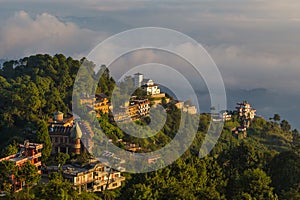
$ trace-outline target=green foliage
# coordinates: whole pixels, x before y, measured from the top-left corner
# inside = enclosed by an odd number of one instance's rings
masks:
[[[223,179],[224,177],[220,168],[215,160],[209,158],[202,160],[198,158],[191,158],[185,161],[181,159],[178,160],[168,167],[157,171],[148,173],[145,175],[135,175],[127,187],[124,187],[120,199],[129,199],[131,196],[134,199],[224,199],[224,195],[222,193],[222,189],[226,183]]]
[[[17,169],[14,164],[13,162],[9,161],[3,161],[1,162],[0,163],[0,190],[2,190],[6,192],[6,193],[10,198],[11,194],[12,196],[13,186],[10,180],[12,175],[17,175]]]
[[[291,128],[291,126],[288,122],[287,120],[282,120],[280,124],[281,129],[285,132],[289,132]]]
[[[272,119],[276,122],[280,121],[280,119],[281,119],[279,114],[274,114],[273,118],[270,119]]]
[[[44,55],[37,55],[23,58],[17,61],[11,61],[4,63],[3,69],[0,69],[0,94],[1,98],[0,107],[0,131],[4,132],[7,128],[15,130],[9,133],[11,138],[14,136],[21,136],[23,139],[28,138],[28,135],[21,134],[29,123],[36,125],[38,125],[40,120],[46,120],[51,116],[53,112],[59,110],[65,112],[70,111],[72,96],[73,83],[77,72],[81,64],[80,61],[77,61],[59,54],[54,56]],[[0,146],[5,145],[5,134],[0,134]]]
[[[38,183],[40,179],[40,174],[38,173],[38,169],[32,164],[28,161],[26,163],[19,168],[17,172],[17,176],[16,176],[21,182],[25,183],[25,184],[27,191],[26,195],[29,197],[30,197],[30,190],[34,184]]]
[[[297,184],[293,187],[289,189],[286,191],[282,191],[281,196],[280,194],[280,199],[296,200],[299,200],[300,198],[300,183]]]
[[[1,155],[3,157],[4,157],[15,154],[18,152],[18,147],[16,141],[13,141],[13,143],[8,145],[2,150]]]
[[[62,200],[71,199],[75,199],[74,197],[78,196],[78,194],[73,188],[72,184],[67,180],[63,179],[61,175],[55,172],[52,174],[51,174],[49,182],[48,182],[44,185],[42,185],[38,186],[38,193],[36,196],[37,199],[55,199]]]
[[[56,163],[57,162],[60,167],[64,165],[67,161],[69,158],[70,160],[70,158],[69,154],[64,153],[60,152],[55,156]]]
[[[266,199],[273,200],[277,198],[273,193],[273,189],[274,188],[270,187],[271,179],[264,171],[258,168],[254,169],[245,170],[242,177],[241,178],[240,183],[242,186],[242,192],[250,195],[254,199]]]
[[[52,150],[52,144],[48,131],[48,127],[46,122],[44,121],[40,121],[38,127],[36,135],[37,137],[37,142],[38,142],[43,144],[42,155],[42,161],[46,161],[50,155]]]
[[[275,188],[275,192],[279,193],[283,190],[287,191],[291,188],[300,183],[300,155],[292,151],[287,151],[279,154],[274,157],[270,163],[270,172],[272,179],[272,184]]]
[[[242,141],[235,139],[230,131],[239,124],[237,115],[232,115],[232,121],[226,122],[220,138],[210,155],[202,159],[198,158],[199,152],[209,126],[211,118],[210,114],[201,114],[197,133],[191,146],[185,154],[170,166],[160,170],[143,174],[134,174],[131,178],[127,178],[125,185],[121,189],[107,192],[107,198],[114,199],[276,199],[277,195],[282,199],[299,199],[300,166],[299,161],[300,136],[297,130],[291,131],[291,125],[285,120],[281,120],[279,115],[275,114],[270,122],[258,116],[253,120],[249,129],[247,129],[248,137]],[[79,61],[59,54],[54,56],[44,55],[37,55],[24,58],[17,61],[6,62],[0,72],[0,144],[3,156],[16,153],[16,145],[13,141],[21,142],[26,138],[31,139],[44,144],[43,155],[44,162],[51,153],[51,144],[46,121],[52,116],[53,112],[59,110],[65,113],[71,111],[72,101],[73,84],[78,70],[82,63],[84,67],[79,82],[74,91],[79,91],[87,86],[91,89],[95,89],[97,93],[104,93],[110,97],[116,84],[109,74],[109,70],[104,66],[100,67],[101,76],[97,85],[92,86],[95,76],[90,73],[96,66],[84,58]],[[62,178],[60,173],[52,173],[49,182],[32,187],[39,179],[36,168],[28,162],[19,169],[13,167],[13,163],[5,161],[0,163],[0,179],[1,189],[6,191],[12,197],[19,199],[99,199],[98,194],[83,193],[79,195],[70,182]],[[99,120],[103,132],[121,148],[126,148],[118,139],[131,143],[135,143],[144,148],[143,151],[154,151],[168,144],[177,133],[181,119],[186,123],[185,130],[188,134],[192,130],[189,126],[196,120],[190,116],[181,116],[181,111],[172,104],[167,104],[163,98],[163,104],[167,111],[167,117],[165,125],[155,136],[144,139],[131,136],[127,134],[114,124],[109,122],[107,114],[103,114]],[[133,92],[133,94],[140,96],[147,96],[141,89],[131,91],[134,85],[131,77],[127,77],[115,90],[115,96],[121,96],[114,105],[123,104],[122,99],[129,97],[121,94]],[[9,180],[11,173],[27,184],[27,190],[14,195],[10,193],[12,185]],[[60,166],[66,163],[70,157],[66,154],[60,153],[55,156],[55,162]],[[163,120],[146,118],[136,123],[143,128],[152,120]],[[95,141],[100,141],[103,137],[99,131],[95,130]],[[86,161],[89,155],[82,155],[78,160]],[[140,131],[141,135],[148,131],[147,127],[145,132]],[[79,100],[79,93],[74,101]],[[157,165],[165,162],[161,160]],[[91,91],[86,91],[88,95]],[[98,145],[107,145],[102,143]]]

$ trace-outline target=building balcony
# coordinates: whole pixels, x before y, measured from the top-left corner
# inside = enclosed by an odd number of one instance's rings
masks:
[[[37,167],[42,165],[41,161],[37,162],[33,164]]]
[[[38,158],[42,156],[42,155],[41,151],[40,153],[38,153],[30,157],[30,159],[33,159]]]

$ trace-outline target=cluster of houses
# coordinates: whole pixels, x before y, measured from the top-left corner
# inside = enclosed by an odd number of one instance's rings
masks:
[[[52,152],[53,154],[61,152],[63,153],[80,155],[85,152],[91,152],[93,145],[92,139],[94,134],[91,128],[87,122],[76,121],[72,115],[70,114],[65,117],[63,113],[59,112],[55,112],[53,120],[49,120],[49,134],[51,139],[52,145]],[[101,191],[108,189],[113,189],[121,186],[121,182],[126,179],[122,176],[121,177],[120,171],[117,171],[96,160],[91,159],[88,165],[83,167],[75,164],[69,164],[62,167],[62,174],[64,178],[69,180],[79,192],[86,191],[94,192]],[[43,169],[43,175],[48,175],[52,172],[60,170],[58,166],[48,166]]]
[[[137,120],[149,114],[150,104],[154,106],[158,104],[167,103],[171,103],[175,105],[179,109],[190,114],[197,114],[197,109],[195,106],[186,104],[182,101],[175,100],[171,101],[170,98],[167,98],[165,93],[161,92],[158,84],[154,83],[154,80],[144,78],[144,75],[140,73],[136,73],[133,77],[134,83],[134,88],[141,88],[146,94],[150,98],[140,99],[137,97],[133,97],[128,103],[123,106],[123,111],[122,109],[120,113],[114,114],[114,121],[125,121],[129,118],[132,120]]]
[[[85,105],[87,108],[89,113],[95,113],[97,117],[101,117],[101,114],[108,114],[110,121],[122,122],[126,122],[131,120],[135,121],[149,115],[150,107],[152,105],[162,104],[163,99],[165,103],[172,103],[175,104],[177,108],[181,110],[190,114],[197,114],[197,109],[195,106],[186,104],[182,101],[174,100],[170,102],[170,98],[167,98],[165,93],[161,92],[158,84],[154,83],[154,81],[150,79],[145,79],[143,74],[139,73],[135,73],[133,77],[134,85],[135,88],[140,88],[144,91],[147,96],[147,98],[132,96],[130,100],[119,107],[114,109],[109,100],[109,98],[104,94],[97,94],[91,97],[89,96],[81,97],[80,100],[81,105]]]
[[[250,104],[246,101],[242,101],[244,102],[238,102],[235,110],[229,113],[228,111],[222,111],[219,113],[213,119],[213,121],[217,122],[219,121],[220,122],[233,121],[232,116],[230,113],[237,115],[239,120],[240,124],[239,126],[233,128],[232,131],[233,136],[234,136],[239,139],[243,139],[243,138],[247,137],[247,130],[250,126],[252,120],[255,118],[256,114],[256,110],[252,108],[251,104]]]
[[[0,162],[5,160],[12,161],[18,168],[28,161],[37,167],[38,173],[47,178],[52,172],[61,172],[63,177],[71,182],[79,192],[86,191],[94,192],[113,189],[120,187],[125,178],[121,175],[120,171],[115,170],[102,163],[97,160],[90,159],[88,165],[82,166],[75,164],[70,164],[62,166],[47,166],[41,163],[42,152],[43,144],[30,143],[29,141],[25,141],[24,144],[19,145],[19,152],[17,153],[0,159]],[[93,132],[87,123],[74,120],[74,117],[70,113],[66,116],[61,112],[55,112],[53,118],[48,121],[49,130],[49,134],[52,144],[52,155],[60,152],[68,154],[72,154],[79,155],[85,152],[88,152],[93,143],[91,139],[93,136]],[[12,175],[11,180],[14,192],[20,191],[25,186],[22,182]]]
[[[21,166],[28,161],[37,167],[39,173],[47,176],[52,172],[61,171],[64,178],[69,180],[79,192],[86,191],[95,192],[120,187],[125,178],[121,174],[120,170],[115,170],[98,161],[94,160],[84,167],[74,164],[70,164],[62,166],[42,166],[41,159],[43,145],[25,141],[24,144],[19,145],[19,152],[15,154],[0,159],[0,162],[6,160],[12,161],[17,166]],[[48,120],[49,132],[52,144],[52,154],[61,153],[80,155],[84,152],[90,152],[93,147],[93,143],[92,139],[94,134],[88,123],[81,121],[75,120],[72,114],[68,114],[64,117],[64,113],[58,111],[54,113],[53,119]],[[163,98],[166,103],[170,103],[170,99],[166,97],[164,93],[161,93],[160,88],[151,79],[144,79],[142,74],[138,73],[134,75],[134,83],[136,87],[140,87],[155,101],[151,103],[149,99],[141,99],[137,97],[131,98],[129,102],[120,108],[118,113],[110,120],[117,121],[136,120],[149,114],[150,107],[150,103],[155,105],[161,103]],[[235,127],[232,131],[237,138],[246,137],[246,131],[256,114],[256,110],[252,108],[248,102],[244,101],[242,103],[238,103],[235,111],[241,122],[239,127]],[[85,98],[81,99],[81,104],[86,106],[101,116],[101,113],[105,113],[110,114],[111,106],[107,96],[103,94],[99,94],[92,98]],[[172,102],[178,109],[191,114],[196,114],[197,110],[195,106],[187,105],[183,102],[173,100]],[[11,179],[14,191],[22,190],[24,186],[22,182],[12,175]],[[226,111],[220,113],[220,119],[223,121],[230,121],[233,117]],[[137,151],[139,147],[129,143],[124,143],[133,152]],[[155,156],[147,162],[154,163],[160,158]]]

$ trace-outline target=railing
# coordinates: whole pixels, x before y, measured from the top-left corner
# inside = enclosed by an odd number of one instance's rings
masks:
[[[34,164],[36,167],[41,166],[42,162],[41,164],[41,161],[35,163]]]

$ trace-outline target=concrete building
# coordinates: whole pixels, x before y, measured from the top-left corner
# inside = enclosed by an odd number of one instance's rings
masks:
[[[19,145],[19,152],[16,154],[11,155],[0,159],[0,162],[5,161],[11,161],[13,162],[15,166],[20,167],[26,163],[27,162],[29,162],[38,168],[38,173],[42,174],[41,173],[41,164],[42,166],[41,159],[42,155],[41,151],[43,147],[43,144],[31,143],[27,140],[24,143]],[[13,191],[17,192],[18,191],[22,190],[23,186],[24,186],[22,182],[23,181],[18,180],[14,175],[11,175],[11,182],[13,187]]]
[[[105,113],[107,114],[109,111],[109,100],[107,95],[103,94],[99,94],[97,95],[96,96],[96,101],[94,105],[94,108],[96,112],[100,112]]]
[[[121,176],[121,172],[112,169],[108,167],[101,163],[97,162],[98,163],[93,163],[86,166],[82,167],[75,165],[64,165],[63,168],[62,174],[64,178],[69,180],[74,186],[78,191],[80,193],[84,191],[92,192],[96,192],[103,191],[107,188],[109,190],[117,188],[121,186],[122,181],[124,181],[126,177]],[[43,172],[43,174],[48,175],[52,172],[58,171],[60,169],[56,166],[48,166]],[[108,182],[108,187],[107,185]]]
[[[170,103],[173,103],[176,107],[184,112],[186,112],[193,115],[193,114],[197,114],[197,110],[196,106],[191,105],[187,105],[182,101],[174,100]]]
[[[100,93],[102,94],[96,94],[95,96],[91,97],[84,97],[80,98],[80,104],[82,105],[86,105],[90,111],[92,114],[92,112],[96,112],[96,116],[98,117],[102,116],[99,114],[103,113],[107,113],[106,114],[109,112],[110,106],[109,100],[107,95]]]
[[[149,79],[144,79],[144,78],[143,74],[139,73],[135,73],[137,74],[134,74],[134,86],[137,87],[141,87],[147,94],[148,95],[153,95],[160,94],[160,89],[157,84],[154,83],[153,80]]]
[[[61,152],[69,154],[71,153],[80,154],[82,150],[81,143],[82,132],[78,123],[76,123],[72,126],[64,127],[55,126],[51,126],[49,129],[49,134],[51,139],[52,145],[52,153],[57,153]]]
[[[53,119],[50,119],[48,122],[48,123],[50,126],[55,125],[53,126],[68,127],[73,125],[73,123],[74,119],[72,114],[67,114],[66,118],[65,116],[64,118],[64,113],[63,113],[59,111],[53,113]]]
[[[150,107],[150,101],[147,99],[133,99],[129,101],[128,104],[121,107],[120,107],[116,113],[112,113],[115,115],[110,115],[110,119],[111,121],[124,122],[132,120],[138,120],[145,116],[149,115]]]
[[[52,145],[52,153],[56,153],[61,152],[69,154],[73,153],[77,154],[77,155],[86,150],[83,145],[81,140],[84,133],[85,136],[85,143],[89,143],[89,141],[86,141],[89,137],[87,136],[92,136],[92,132],[84,122],[76,122],[73,120],[73,116],[70,116],[66,119],[62,117],[56,117],[57,113],[61,115],[64,115],[60,113],[62,112],[56,112],[54,114],[54,118],[53,120],[49,120],[49,134],[51,139]]]
[[[232,119],[232,115],[231,115],[226,111],[221,111],[220,114],[220,119],[221,117],[223,121],[230,121]]]
[[[197,110],[196,106],[192,106],[186,105],[182,108],[183,112],[187,112],[187,113],[192,115],[197,114]]]
[[[256,110],[254,109],[252,109],[251,105],[246,101],[241,102],[243,103],[237,103],[236,111],[239,117],[242,122],[241,126],[247,128],[250,126],[250,120],[251,122],[254,118],[256,114]]]
[[[157,84],[154,83],[153,80],[149,79],[146,79],[143,81],[143,85],[141,86],[142,88],[146,93],[146,94],[151,96],[154,95],[160,94],[160,89]]]
[[[232,129],[232,132],[235,137],[239,139],[243,139],[243,138],[247,137],[247,128],[249,128],[251,122],[255,117],[256,113],[256,109],[252,109],[251,105],[246,101],[241,102],[243,103],[237,103],[236,111],[235,112],[238,116],[241,122],[239,127],[236,127]]]
[[[254,118],[256,114],[256,110],[254,109],[252,109],[251,105],[246,101],[241,102],[243,103],[237,103],[238,106],[236,107],[238,115],[242,118],[251,120],[254,119]]]

